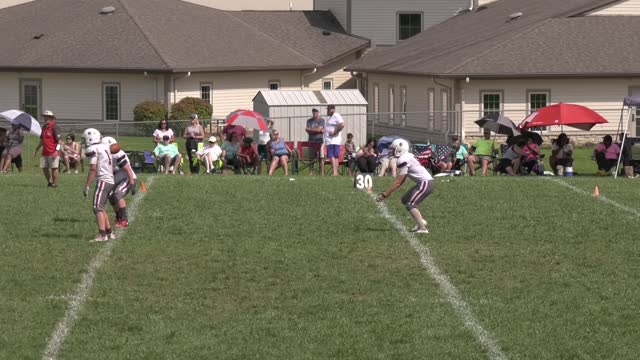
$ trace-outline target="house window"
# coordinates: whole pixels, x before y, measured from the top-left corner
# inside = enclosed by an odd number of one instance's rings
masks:
[[[540,108],[547,106],[549,103],[549,91],[527,91],[528,103],[527,115],[536,111]],[[546,130],[546,127],[535,127],[530,130],[542,131]]]
[[[280,81],[278,80],[272,80],[268,82],[268,86],[269,90],[279,90],[280,88]]]
[[[407,90],[406,86],[401,86],[403,87],[400,87],[401,102],[400,107],[401,105],[401,114],[402,126],[406,126],[406,121],[407,113],[406,115],[407,109]]]
[[[103,83],[103,112],[104,120],[111,121],[120,121],[120,84],[116,83]]]
[[[502,92],[496,91],[481,91],[482,116],[486,116],[497,113],[501,113],[502,109],[502,99],[503,97]]]
[[[212,84],[210,83],[201,83],[200,88],[201,86],[201,99],[211,104],[212,102]]]
[[[419,13],[398,13],[398,40],[405,40],[421,32],[423,26],[422,21],[423,17],[422,13],[418,12]]]
[[[448,89],[441,89],[440,93],[441,97],[442,121],[442,128],[445,129],[449,129],[449,100],[450,98]]]
[[[373,87],[373,106],[374,118],[377,122],[379,119],[378,115],[379,113],[379,84],[374,82]]]
[[[435,125],[434,120],[435,92],[436,91],[432,88],[428,88],[430,89],[427,89],[427,100],[426,104],[427,104],[426,108],[427,114],[427,123],[428,129],[429,129],[433,130]]]
[[[389,97],[388,101],[389,107],[389,124],[393,124],[394,119],[395,105],[395,89],[393,85],[389,85],[388,93]]]
[[[322,83],[323,90],[332,90],[333,88],[333,80],[331,79],[324,79],[323,78]]]

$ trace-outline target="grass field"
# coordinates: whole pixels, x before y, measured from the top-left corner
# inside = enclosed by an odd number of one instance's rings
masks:
[[[42,176],[27,173],[0,176],[0,194],[4,210],[0,222],[0,359],[50,358],[43,352],[89,267],[108,245],[113,249],[100,268],[55,358],[64,359],[494,359],[461,318],[437,279],[431,276],[406,238],[383,216],[368,193],[353,190],[351,179],[299,177],[295,182],[283,177],[228,176],[224,177],[155,176],[146,180],[150,191],[128,199],[138,207],[130,227],[112,244],[88,244],[96,231],[89,203],[81,195],[84,176],[64,176],[58,189],[48,189]],[[582,177],[574,179],[479,177],[437,179],[436,193],[421,206],[432,232],[419,238],[420,244],[429,248],[434,262],[468,305],[473,316],[508,359],[636,359],[639,352],[640,305],[638,223],[640,197],[636,180]],[[392,216],[408,227],[413,226],[399,202],[400,194],[394,194],[386,203]],[[375,179],[374,193],[383,190],[391,179]],[[599,185],[601,198],[591,196],[595,185]]]

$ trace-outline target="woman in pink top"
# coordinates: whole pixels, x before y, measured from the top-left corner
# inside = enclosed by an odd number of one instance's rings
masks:
[[[598,170],[602,172],[608,172],[616,165],[618,157],[620,153],[620,149],[618,145],[612,142],[612,138],[609,134],[603,137],[603,142],[598,145],[594,151],[594,155],[598,166]]]

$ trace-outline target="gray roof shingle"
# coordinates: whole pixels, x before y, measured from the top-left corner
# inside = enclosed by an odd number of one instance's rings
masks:
[[[394,47],[376,49],[355,63],[349,66],[347,70],[391,73],[448,76],[487,76],[556,74],[571,75],[587,74],[597,70],[617,71],[629,68],[622,66],[615,70],[616,54],[626,44],[636,38],[630,28],[624,29],[618,21],[619,17],[571,17],[616,1],[608,0],[500,0],[486,6],[483,10],[464,13],[433,27]],[[600,50],[604,53],[599,56],[584,56],[595,52],[585,39],[604,45]],[[520,11],[522,16],[511,21],[509,16]],[[629,17],[625,24],[637,23],[636,17]],[[633,38],[618,42],[618,38],[623,36]]]
[[[0,69],[58,69],[189,71],[304,69],[322,65],[333,57],[326,55],[331,53],[343,55],[368,46],[368,40],[346,35],[330,12],[228,12],[177,0],[37,0],[33,2],[0,10],[0,32],[11,35],[0,38]],[[106,5],[112,5],[117,9],[110,15],[100,15],[98,11]],[[331,36],[321,35],[324,30],[331,31]],[[41,39],[33,39],[37,34],[44,34]]]

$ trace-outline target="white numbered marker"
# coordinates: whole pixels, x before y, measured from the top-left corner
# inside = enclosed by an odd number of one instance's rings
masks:
[[[354,180],[354,186],[358,189],[368,189],[372,188],[373,183],[372,176],[368,174],[357,174]]]

